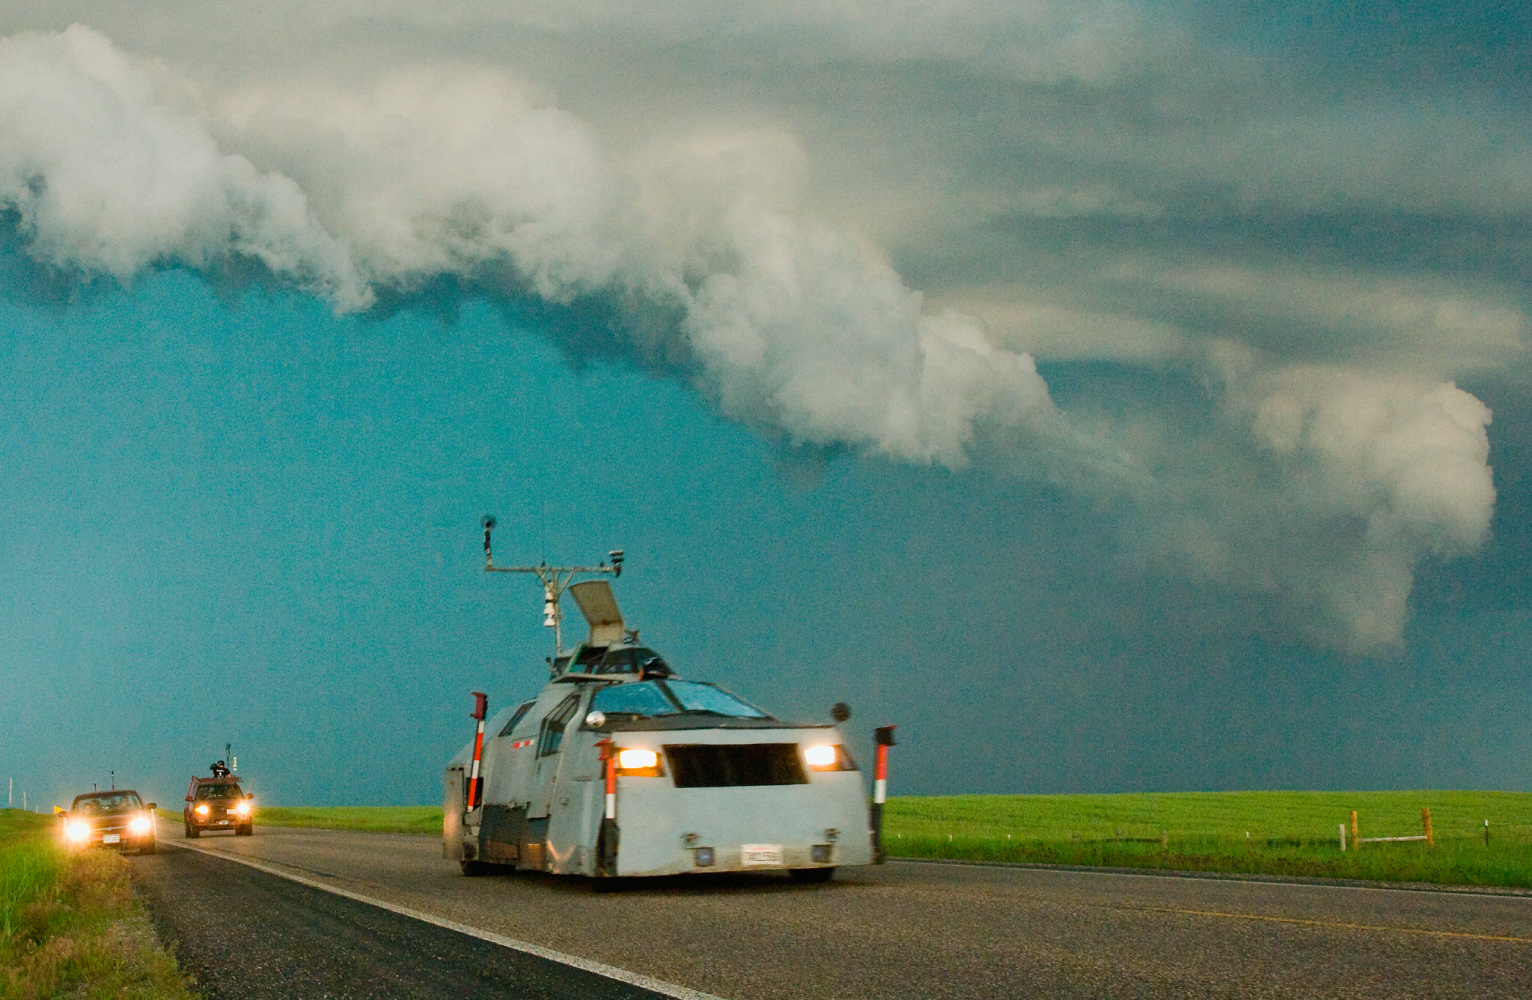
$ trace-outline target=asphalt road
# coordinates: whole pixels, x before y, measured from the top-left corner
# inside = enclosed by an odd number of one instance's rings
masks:
[[[182,968],[194,977],[196,990],[207,1000],[557,1000],[575,997],[597,1000],[662,1000],[661,995],[587,971],[502,946],[195,851],[168,851],[134,860],[134,873],[162,940],[173,947]]]
[[[1525,998],[1532,995],[1532,897],[903,863],[840,872],[829,885],[799,885],[777,875],[682,877],[629,883],[618,893],[595,893],[586,881],[524,873],[465,879],[432,838],[259,827],[255,838],[203,837],[193,849],[255,862],[280,872],[467,927],[732,1000],[893,998],[1126,997]],[[339,946],[273,945],[269,967],[299,977],[316,962],[365,972],[372,992],[345,992],[342,974],[332,992],[232,993],[215,996],[429,996],[408,977],[459,971],[495,949],[451,950],[445,940],[377,929],[366,909],[328,908],[321,892],[291,895],[291,923],[315,928],[323,941],[360,941],[362,959],[342,958]],[[225,864],[206,868],[203,916],[175,917],[188,904],[171,888],[178,864],[209,865],[181,850],[136,860],[161,928],[202,924],[210,913],[271,909],[251,887],[273,885],[271,876]],[[483,959],[483,988],[519,989],[527,968],[504,955]],[[215,952],[191,950],[190,937],[172,929],[185,965],[218,981]],[[448,991],[451,996],[606,996],[585,985],[569,985],[566,993]],[[411,974],[391,964],[391,952],[415,956],[423,970]],[[177,828],[161,823],[168,847],[186,845]]]

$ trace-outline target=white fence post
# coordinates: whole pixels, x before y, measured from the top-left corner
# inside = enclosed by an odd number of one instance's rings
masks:
[[[1346,827],[1345,823],[1339,823],[1339,831],[1340,851],[1345,852],[1347,848],[1346,835]]]

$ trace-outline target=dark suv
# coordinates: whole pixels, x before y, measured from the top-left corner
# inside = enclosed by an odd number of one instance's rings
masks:
[[[238,835],[249,836],[253,834],[253,796],[244,792],[240,786],[238,777],[230,774],[210,777],[193,777],[185,799],[183,814],[186,838],[197,838],[203,830],[231,829]]]
[[[144,804],[135,790],[113,790],[82,794],[76,797],[67,812],[59,811],[65,841],[73,846],[101,845],[124,851],[133,847],[143,854],[154,854],[157,848],[153,811],[156,807],[155,803]]]

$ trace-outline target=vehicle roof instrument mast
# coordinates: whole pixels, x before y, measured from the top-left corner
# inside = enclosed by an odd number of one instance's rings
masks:
[[[577,576],[584,574],[609,574],[615,578],[620,576],[624,559],[623,549],[614,549],[609,552],[610,563],[604,561],[596,567],[583,566],[565,567],[550,566],[545,561],[533,566],[500,567],[492,564],[491,533],[497,522],[493,515],[485,515],[481,520],[484,532],[485,572],[534,573],[543,585],[545,595],[544,626],[555,629],[555,657],[563,657],[566,652],[562,644],[560,597]]]

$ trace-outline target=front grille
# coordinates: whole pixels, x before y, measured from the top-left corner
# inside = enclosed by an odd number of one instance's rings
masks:
[[[778,785],[807,783],[796,745],[792,743],[764,743],[731,745],[668,745],[664,747],[675,786],[685,788]]]

